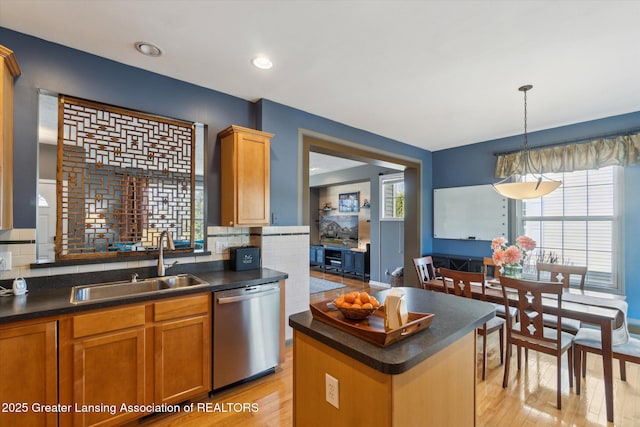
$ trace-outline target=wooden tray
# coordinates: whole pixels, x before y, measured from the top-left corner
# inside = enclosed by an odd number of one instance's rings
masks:
[[[387,329],[384,325],[384,307],[373,313],[369,318],[362,320],[352,320],[345,318],[339,310],[327,307],[327,303],[332,301],[326,301],[309,305],[314,318],[325,323],[329,324],[378,346],[384,347],[414,334],[429,327],[435,315],[428,313],[409,312],[408,323],[402,327],[397,329]]]

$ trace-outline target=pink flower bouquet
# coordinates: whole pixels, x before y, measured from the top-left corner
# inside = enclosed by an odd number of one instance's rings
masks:
[[[504,237],[498,237],[493,239],[491,245],[493,252],[493,260],[496,266],[500,266],[517,264],[522,265],[526,259],[528,252],[536,248],[536,241],[527,236],[521,236],[516,239],[516,244],[514,245],[508,246],[507,241]]]

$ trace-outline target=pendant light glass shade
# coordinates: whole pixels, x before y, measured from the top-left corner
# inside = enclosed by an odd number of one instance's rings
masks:
[[[521,173],[512,175],[493,185],[494,189],[500,194],[508,198],[521,200],[541,197],[550,193],[560,186],[561,181],[548,179],[543,175],[536,175],[531,163],[527,135],[527,91],[531,89],[533,85],[524,85],[517,90],[524,92],[524,144],[520,158],[523,162]],[[525,176],[531,174],[535,180],[524,182],[519,182],[519,176]]]
[[[560,186],[561,181],[535,181],[531,182],[510,182],[493,184],[494,189],[500,194],[508,198],[521,200],[526,199],[538,198],[550,193]]]

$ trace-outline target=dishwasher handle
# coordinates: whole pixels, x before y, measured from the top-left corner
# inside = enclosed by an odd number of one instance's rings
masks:
[[[245,291],[254,291],[254,292],[241,295],[226,297],[221,297],[216,299],[218,305],[220,305],[238,302],[258,297],[262,297],[273,294],[280,293],[280,287],[274,287],[264,290],[260,290],[256,292],[256,288],[246,288]]]

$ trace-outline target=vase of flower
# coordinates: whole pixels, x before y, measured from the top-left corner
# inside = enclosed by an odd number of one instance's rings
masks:
[[[507,277],[518,278],[522,278],[523,274],[523,267],[530,252],[536,248],[536,241],[527,236],[519,236],[516,240],[516,244],[511,246],[507,244],[507,240],[503,237],[493,238],[491,246],[493,253],[492,257],[495,265],[501,267],[501,274]]]
[[[505,277],[518,278],[522,278],[523,269],[522,265],[518,264],[508,264],[504,265],[504,270],[503,274]]]

